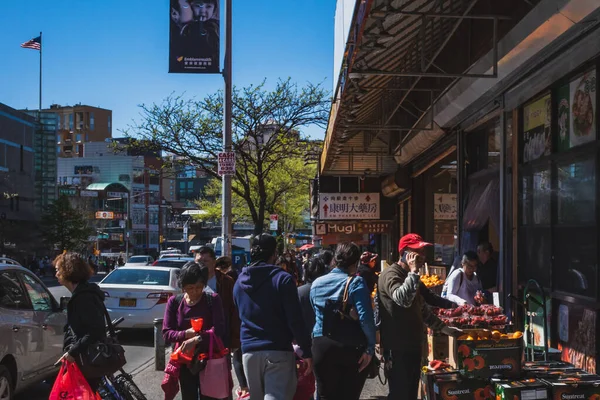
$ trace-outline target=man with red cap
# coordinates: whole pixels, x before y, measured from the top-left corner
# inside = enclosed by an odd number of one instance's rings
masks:
[[[425,248],[432,245],[426,242],[418,234],[408,234],[401,238],[399,244],[400,260],[384,270],[380,275],[378,284],[379,296],[379,311],[381,318],[381,345],[386,355],[386,366],[388,370],[389,392],[388,399],[399,400],[415,400],[418,395],[418,383],[420,378],[422,345],[424,338],[424,325],[448,335],[456,335],[460,333],[458,329],[445,326],[441,320],[431,312],[422,294],[423,289],[418,273],[425,260]]]

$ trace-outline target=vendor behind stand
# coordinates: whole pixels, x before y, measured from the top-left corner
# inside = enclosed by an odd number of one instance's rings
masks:
[[[475,297],[478,291],[482,291],[482,283],[476,272],[479,263],[479,259],[476,253],[472,251],[467,251],[463,256],[461,263],[461,268],[453,271],[447,279],[447,291],[445,294],[446,298],[460,305],[468,304],[475,305]]]
[[[477,248],[477,253],[480,264],[477,271],[477,274],[481,281],[483,289],[488,292],[497,292],[497,277],[498,265],[491,242],[486,242],[478,245]]]

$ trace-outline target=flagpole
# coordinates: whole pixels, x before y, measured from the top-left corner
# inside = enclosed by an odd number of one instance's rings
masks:
[[[39,51],[40,58],[39,79],[39,108],[38,117],[41,121],[42,100],[42,48],[43,44],[42,37],[42,32],[40,32],[40,53]]]

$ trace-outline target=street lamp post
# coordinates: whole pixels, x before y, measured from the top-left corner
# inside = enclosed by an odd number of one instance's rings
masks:
[[[223,74],[225,83],[224,92],[224,123],[223,146],[223,152],[232,152],[232,99],[233,95],[232,76],[232,0],[226,0],[226,33],[225,56],[225,62]],[[222,256],[231,256],[232,224],[232,212],[231,208],[232,186],[232,175],[224,174],[222,178],[222,235],[223,239],[222,248]]]

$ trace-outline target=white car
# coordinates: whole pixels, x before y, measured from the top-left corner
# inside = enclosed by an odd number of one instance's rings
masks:
[[[124,266],[126,267],[141,266],[147,266],[152,264],[154,260],[153,257],[144,255],[139,255],[141,256],[134,256],[130,257],[128,261],[126,262]]]
[[[39,278],[26,269],[13,262],[4,262],[0,262],[0,399],[10,400],[17,393],[55,374],[59,369],[53,365],[63,354],[64,327],[67,323],[66,314]]]
[[[146,266],[142,267],[119,268],[113,271],[98,284],[105,294],[105,304],[112,320],[123,316],[124,320],[118,328],[152,328],[154,318],[164,318],[166,303],[170,297],[181,292],[178,286],[178,277],[180,270],[176,268]]]

